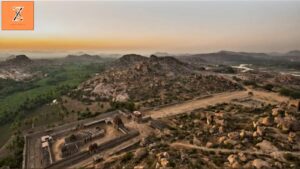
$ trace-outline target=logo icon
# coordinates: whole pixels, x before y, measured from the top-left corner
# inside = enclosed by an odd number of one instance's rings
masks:
[[[34,30],[34,2],[32,1],[2,1],[2,30]]]
[[[13,19],[14,22],[19,22],[23,21],[22,12],[24,8],[25,7],[13,7],[12,9],[15,13],[15,15]]]

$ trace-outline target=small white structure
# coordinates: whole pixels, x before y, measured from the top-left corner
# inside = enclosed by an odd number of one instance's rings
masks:
[[[42,143],[47,142],[52,140],[52,137],[48,135],[44,136],[43,137],[42,135],[41,140]]]
[[[139,117],[143,116],[141,115],[143,114],[139,111],[135,111],[133,112],[134,116]]]
[[[58,102],[55,98],[52,102],[52,104],[57,104]]]
[[[42,148],[46,148],[49,147],[49,143],[47,141],[42,143]]]

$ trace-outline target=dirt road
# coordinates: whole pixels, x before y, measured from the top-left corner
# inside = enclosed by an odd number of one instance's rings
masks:
[[[189,101],[182,103],[177,104],[164,107],[157,110],[151,110],[144,112],[148,115],[151,115],[152,118],[161,118],[169,116],[171,116],[195,110],[195,109],[204,108],[210,105],[214,105],[220,103],[224,103],[229,102],[234,99],[239,99],[247,97],[249,97],[248,92],[251,92],[250,91],[255,95],[251,96],[255,99],[262,100],[269,103],[273,103],[286,101],[290,100],[286,97],[284,97],[272,92],[262,91],[260,91],[248,89],[249,90],[231,92],[227,92],[218,94],[215,94],[210,97],[194,100]]]
[[[195,100],[193,100],[182,103],[161,108],[162,109],[155,110],[151,110],[144,113],[151,115],[152,118],[161,118],[174,115],[183,113],[195,110],[196,109],[202,108],[206,107],[210,105],[214,105],[218,103],[228,102],[232,100],[233,99],[247,97],[249,92],[245,91],[236,91],[234,92],[216,94],[211,97]]]
[[[246,154],[257,155],[265,155],[269,156],[271,155],[270,152],[257,151],[249,150],[243,150],[233,149],[215,148],[209,148],[195,145],[186,143],[176,142],[174,143],[173,143],[169,146],[176,148],[183,148],[192,149],[196,149],[204,151],[213,152],[231,153],[239,153],[241,152]],[[296,156],[300,156],[300,152],[282,151],[275,151],[276,153],[285,154],[291,154]]]

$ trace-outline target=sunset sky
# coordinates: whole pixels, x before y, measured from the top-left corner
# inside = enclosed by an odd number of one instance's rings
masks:
[[[88,1],[35,1],[35,31],[0,31],[0,51],[16,51],[20,50],[37,51],[62,51],[66,50],[77,51],[130,52],[157,52],[186,53],[207,52],[225,50],[263,52],[274,52],[272,51],[284,52],[300,48],[300,1],[278,1],[274,2],[270,1],[214,1],[208,2],[204,1],[182,2],[159,1],[151,2],[134,1],[126,2]]]

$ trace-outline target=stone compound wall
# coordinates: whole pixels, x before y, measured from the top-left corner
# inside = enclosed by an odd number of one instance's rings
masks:
[[[120,136],[108,141],[103,143],[98,146],[97,151],[98,152],[114,147],[126,141],[139,135],[139,132],[135,130],[131,130],[133,131],[130,131],[126,134]]]
[[[65,168],[70,165],[75,164],[83,160],[87,159],[95,154],[88,151],[83,151],[68,157],[67,157],[62,160],[55,162],[45,168],[46,169],[58,169]],[[135,130],[131,130],[133,131],[130,131],[126,134],[120,136],[108,141],[98,145],[97,151],[96,153],[103,151],[116,146],[135,137],[139,135],[139,132]]]
[[[35,147],[31,147],[30,142],[32,142],[32,140],[40,139],[40,137],[46,135],[50,135],[55,137],[59,137],[64,135],[69,132],[75,129],[77,125],[88,123],[92,121],[98,121],[102,119],[106,119],[120,112],[116,111],[112,111],[110,112],[104,113],[100,115],[96,118],[90,119],[86,119],[69,123],[61,126],[59,126],[52,128],[49,129],[44,126],[38,127],[36,127],[32,132],[32,129],[23,132],[26,133],[28,133],[24,135],[25,142],[23,152],[24,153],[23,156],[22,168],[25,169],[31,164],[31,161],[27,161],[29,160],[28,158],[29,152]]]
[[[25,169],[27,165],[26,162],[27,164],[27,145],[28,147],[27,142],[28,142],[27,139],[28,139],[26,135],[24,137],[24,143],[23,154],[22,169]]]

